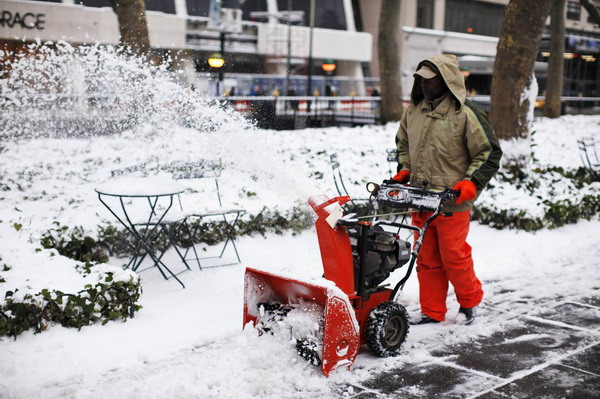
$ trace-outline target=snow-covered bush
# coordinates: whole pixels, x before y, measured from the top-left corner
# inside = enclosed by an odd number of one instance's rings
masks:
[[[555,228],[584,219],[588,219],[600,215],[600,182],[595,181],[591,173],[576,162],[570,161],[571,165],[556,156],[561,151],[552,146],[563,147],[563,143],[558,141],[557,137],[564,138],[551,132],[540,131],[532,133],[532,140],[521,140],[505,141],[501,143],[505,152],[500,169],[475,205],[473,216],[475,220],[499,229],[506,228],[513,228],[531,231],[546,228]],[[564,152],[564,159],[578,158],[578,154]],[[540,143],[550,137],[555,143]],[[565,135],[569,140],[574,138]]]
[[[106,323],[111,320],[121,320],[125,321],[142,308],[137,303],[141,294],[140,278],[135,273],[119,271],[114,268],[105,266],[98,271],[88,265],[81,269],[87,274],[96,274],[98,281],[94,284],[86,284],[83,289],[75,293],[63,292],[57,289],[43,289],[37,293],[27,293],[22,296],[18,289],[14,291],[9,290],[5,292],[5,298],[0,304],[0,336],[16,337],[26,331],[31,329],[35,333],[39,333],[47,329],[49,325],[56,323],[66,327],[80,328],[99,322]],[[10,283],[0,279],[6,286]],[[4,266],[7,272],[9,267]]]

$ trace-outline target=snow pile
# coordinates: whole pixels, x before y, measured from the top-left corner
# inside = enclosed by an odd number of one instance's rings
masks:
[[[265,309],[269,304],[261,304],[256,328],[260,334],[272,335],[279,343],[282,348],[289,348],[298,350],[305,359],[316,365],[320,364],[319,363],[323,345],[323,329],[324,311],[323,307],[313,302],[300,301],[292,305],[285,305],[276,309]],[[245,329],[253,329],[252,325],[247,325]]]

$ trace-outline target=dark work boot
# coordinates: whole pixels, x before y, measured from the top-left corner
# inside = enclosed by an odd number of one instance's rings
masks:
[[[418,325],[434,323],[440,323],[440,321],[433,319],[430,317],[422,313],[421,312],[420,318],[416,320],[410,322],[411,325]]]
[[[469,325],[473,323],[475,319],[477,314],[476,309],[477,311],[477,307],[466,308],[460,307],[459,310],[456,321],[460,324],[463,325]]]

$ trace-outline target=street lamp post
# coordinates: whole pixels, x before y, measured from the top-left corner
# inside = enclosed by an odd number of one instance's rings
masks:
[[[321,66],[323,70],[326,74],[325,87],[325,96],[333,96],[333,91],[331,85],[330,77],[337,66],[334,60],[328,59],[323,62]],[[333,105],[331,101],[327,101],[328,109],[332,109]]]
[[[220,53],[223,58],[223,63],[224,65],[225,47],[225,31],[221,29],[220,34]],[[224,74],[222,67],[218,67],[218,84],[217,89],[221,86],[223,86]],[[221,91],[218,91],[217,94],[220,95]],[[220,88],[224,91],[224,86]]]
[[[337,65],[336,65],[334,60],[330,59],[328,59],[323,62],[321,66],[323,70],[328,78],[332,76],[333,71],[336,69]],[[326,83],[327,84],[331,83],[329,78],[328,80],[327,78]]]
[[[309,46],[307,80],[306,93],[307,97],[312,95],[312,79],[313,57],[313,34],[315,19],[315,0],[311,0],[310,3],[309,29]],[[311,109],[311,101],[307,101],[307,112],[310,113]]]
[[[223,73],[222,68],[225,62],[224,58],[221,53],[215,53],[210,56],[207,61],[212,70],[217,71],[218,77],[216,88],[216,95],[219,96],[220,94],[220,87],[223,80]]]
[[[291,52],[291,35],[292,29],[291,31],[292,20],[291,16],[292,6],[292,0],[288,0],[287,9],[287,45],[286,68],[286,76],[284,88],[284,95],[289,95],[290,78]]]

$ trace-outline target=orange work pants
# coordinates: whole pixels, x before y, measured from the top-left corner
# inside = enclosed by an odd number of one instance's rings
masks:
[[[453,285],[457,300],[461,307],[470,308],[478,305],[483,297],[482,285],[475,274],[470,245],[466,241],[470,223],[470,211],[458,212],[448,217],[440,215],[430,224],[425,234],[417,259],[417,274],[419,282],[420,303],[422,313],[438,321],[444,321],[447,310],[446,301],[449,283]],[[412,221],[413,225],[422,228],[425,222],[432,213],[426,212],[413,213]],[[414,239],[418,238],[417,232]]]

